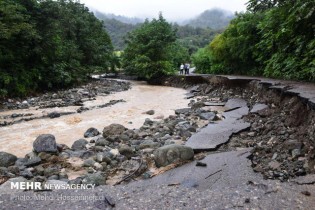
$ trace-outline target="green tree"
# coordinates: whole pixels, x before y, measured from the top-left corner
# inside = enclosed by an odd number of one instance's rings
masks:
[[[102,69],[105,71],[113,65],[114,60],[113,49],[110,39],[101,22],[82,4],[76,1],[68,0],[43,0],[39,1],[33,0],[0,0],[0,96],[22,96],[32,92],[66,87],[79,83],[87,79],[87,75],[97,70]]]
[[[205,74],[207,73],[211,73],[211,53],[209,47],[204,47],[206,48],[200,48],[197,52],[192,55],[192,61],[195,67],[196,67],[196,71],[197,73],[201,73]]]
[[[177,67],[175,66],[173,61],[174,55],[172,54],[176,39],[176,32],[168,22],[163,18],[162,14],[160,14],[158,19],[153,19],[152,21],[146,20],[144,24],[140,27],[129,34],[127,38],[127,46],[124,52],[123,57],[123,67],[127,73],[148,79],[158,76],[163,75],[167,75],[172,74],[176,71]]]
[[[13,0],[2,0],[0,3],[0,96],[4,96],[10,93],[14,93],[18,95],[24,95],[29,89],[33,89],[33,86],[37,86],[33,82],[37,80],[38,72],[32,68],[34,67],[31,61],[36,49],[32,46],[39,41],[39,36],[36,30],[36,25],[31,21],[31,17],[24,6]]]

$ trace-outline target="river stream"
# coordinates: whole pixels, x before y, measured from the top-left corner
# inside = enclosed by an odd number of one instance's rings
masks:
[[[138,82],[132,81],[132,88],[127,91],[120,92],[111,94],[107,96],[97,96],[96,100],[84,102],[84,106],[88,107],[95,106],[107,103],[112,100],[118,100],[123,99],[124,101],[108,107],[97,109],[89,110],[85,112],[62,116],[58,118],[51,119],[47,118],[43,119],[38,119],[27,122],[22,122],[4,127],[0,127],[0,150],[14,154],[19,157],[23,157],[26,154],[32,151],[32,144],[38,135],[43,134],[53,134],[56,138],[57,143],[62,143],[71,146],[74,141],[82,138],[85,131],[91,127],[95,127],[101,132],[104,127],[113,123],[119,123],[130,129],[141,127],[146,118],[155,120],[159,120],[173,114],[175,109],[188,107],[189,100],[185,98],[186,90],[178,88],[159,86],[152,86],[148,85],[144,82]],[[19,110],[13,110],[0,112],[0,116],[10,115],[14,113],[30,113],[37,115],[54,111],[61,112],[75,112],[79,108],[73,105],[68,107],[41,109],[34,108]],[[149,110],[155,110],[155,115],[148,115],[144,113]]]

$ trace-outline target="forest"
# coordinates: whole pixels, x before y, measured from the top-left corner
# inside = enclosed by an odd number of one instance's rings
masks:
[[[206,46],[192,56],[192,60],[200,73],[254,75],[285,79],[311,81],[315,82],[315,2],[311,0],[298,0],[294,1],[284,0],[250,0],[247,4],[247,11],[236,15],[224,32],[218,35]]]
[[[50,0],[36,1],[38,0],[0,0],[0,97],[11,96],[22,96],[39,91],[64,88],[80,83],[87,79],[87,75],[93,72],[106,69],[115,65],[115,61],[113,51],[113,47],[108,33],[104,30],[102,22],[95,17],[84,5],[74,1],[60,0],[56,1]]]

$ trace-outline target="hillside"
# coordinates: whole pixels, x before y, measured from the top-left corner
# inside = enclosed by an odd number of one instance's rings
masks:
[[[208,10],[203,13],[193,20],[187,21],[185,25],[180,25],[176,23],[173,25],[175,29],[176,28],[179,41],[182,45],[189,49],[190,54],[196,51],[198,48],[203,47],[209,43],[214,37],[217,34],[221,31],[222,33],[222,28],[226,27],[231,17],[226,14],[233,14],[222,10],[217,9],[215,10]],[[129,32],[140,26],[142,19],[138,18],[132,18],[110,14],[106,14],[96,11],[94,13],[96,17],[104,22],[104,25],[111,38],[115,50],[123,50],[125,47],[124,38],[127,34]],[[213,21],[217,19],[217,22]]]
[[[220,9],[210,9],[212,10],[207,10],[205,11],[195,18],[184,22],[184,24],[186,24],[195,27],[207,28],[208,27],[217,30],[226,28],[231,20],[235,17],[232,12]]]
[[[97,11],[95,11],[93,12],[96,17],[101,20],[108,19],[114,19],[126,24],[131,24],[135,25],[141,23],[145,22],[144,21],[143,19],[135,17],[128,17],[119,15],[104,13]]]

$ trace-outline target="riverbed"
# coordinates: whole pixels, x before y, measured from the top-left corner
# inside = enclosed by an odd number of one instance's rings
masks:
[[[121,124],[130,129],[136,129],[142,126],[146,118],[154,120],[160,120],[174,114],[175,109],[187,107],[189,102],[185,95],[187,91],[183,89],[170,87],[148,85],[144,82],[132,81],[132,88],[126,91],[115,93],[105,96],[97,96],[96,100],[84,102],[84,106],[89,107],[95,106],[107,103],[113,100],[119,100],[123,99],[126,102],[121,102],[111,106],[98,109],[89,110],[84,112],[67,115],[52,119],[38,119],[27,122],[22,122],[0,128],[0,151],[4,151],[22,158],[26,154],[32,151],[32,144],[38,135],[43,134],[51,134],[55,136],[57,143],[64,144],[71,146],[74,141],[82,138],[85,131],[91,127],[97,128],[101,132],[104,127],[113,123]],[[79,108],[75,106],[68,107],[41,109],[33,108],[21,110],[13,110],[1,112],[0,116],[10,115],[13,113],[31,113],[37,115],[54,111],[59,112],[74,112]],[[149,115],[144,113],[149,110],[155,110],[155,115]]]

